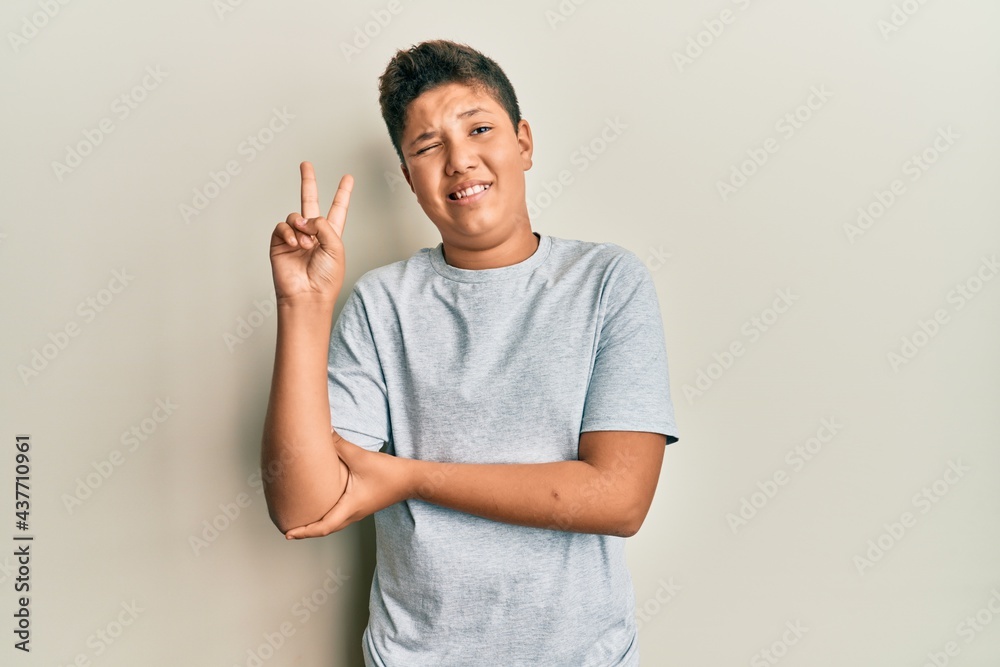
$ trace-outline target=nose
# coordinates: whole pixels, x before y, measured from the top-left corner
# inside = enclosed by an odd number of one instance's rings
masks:
[[[471,170],[477,166],[478,158],[474,149],[468,142],[458,140],[447,143],[445,148],[447,152],[446,159],[445,168],[448,175],[453,175],[462,173]]]

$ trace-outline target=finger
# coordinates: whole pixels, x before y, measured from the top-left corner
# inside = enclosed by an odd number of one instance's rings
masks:
[[[286,219],[286,223],[293,229],[301,234],[313,236],[315,237],[323,219],[318,217],[316,218],[308,218],[304,217],[298,213],[291,213]]]
[[[325,516],[317,521],[309,524],[291,529],[285,535],[287,539],[301,539],[326,536],[345,527],[343,520],[339,516],[340,512],[336,505]]]
[[[309,218],[315,218],[320,216],[318,201],[318,191],[313,166],[308,161],[300,163],[301,185],[301,212],[304,217]]]
[[[351,506],[353,499],[345,493],[323,517],[312,523],[291,529],[286,534],[287,539],[298,539],[324,536],[343,529],[355,521],[352,515],[354,511]]]
[[[347,174],[342,177],[340,182],[332,204],[327,216],[327,218],[337,235],[342,238],[347,214],[350,197],[353,189],[354,181],[352,175]]]
[[[296,232],[286,223],[278,223],[272,235],[272,247],[279,245],[285,244],[293,247],[297,247],[298,243],[296,236]]]
[[[286,219],[286,223],[294,232],[300,246],[304,248],[308,249],[316,245],[317,239],[317,228],[322,225],[321,218],[317,218],[310,220],[302,216],[298,213],[293,212],[288,215]]]
[[[298,527],[290,530],[285,534],[286,540],[298,540],[326,536],[336,531],[322,528],[322,524],[318,522],[306,526]]]

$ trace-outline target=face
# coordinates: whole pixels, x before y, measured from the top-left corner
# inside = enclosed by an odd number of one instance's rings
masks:
[[[481,92],[458,82],[438,86],[421,94],[408,107],[401,145],[404,158],[403,172],[421,207],[447,241],[470,237],[491,240],[512,236],[520,225],[530,225],[526,206],[524,172],[531,167],[532,143],[528,122],[521,119],[517,134],[504,108],[485,91]]]

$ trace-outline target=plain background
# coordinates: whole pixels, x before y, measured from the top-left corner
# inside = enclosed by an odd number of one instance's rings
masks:
[[[299,161],[315,163],[324,211],[343,172],[357,179],[345,235],[348,286],[363,273],[441,241],[404,183],[377,107],[377,78],[394,51],[432,37],[465,41],[497,60],[512,80],[535,138],[534,167],[526,174],[535,230],[554,236],[620,244],[648,263],[660,296],[681,442],[668,447],[653,508],[627,549],[639,608],[643,665],[923,665],[933,656],[961,666],[993,664],[1000,651],[998,331],[1000,319],[998,159],[1000,96],[999,6],[989,0],[800,2],[445,2],[271,3],[149,2],[7,2],[3,10],[3,220],[0,224],[3,330],[0,514],[7,518],[0,558],[5,665],[187,665],[357,665],[366,613],[375,538],[370,518],[330,537],[288,544],[271,523],[254,477],[276,341],[267,240],[275,224],[299,206]],[[13,650],[14,435],[31,434],[32,653]],[[158,423],[157,399],[178,406]],[[252,135],[263,142],[251,161],[245,142]],[[137,447],[122,436],[134,427],[144,434]],[[218,176],[232,160],[240,172],[228,179]],[[68,172],[54,165],[84,152]],[[133,277],[122,290],[114,271]]]

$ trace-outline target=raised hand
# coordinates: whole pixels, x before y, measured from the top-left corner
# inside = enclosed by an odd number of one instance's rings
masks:
[[[319,210],[318,191],[313,166],[308,162],[302,162],[300,166],[301,180],[301,213],[293,212],[275,228],[270,241],[270,258],[277,301],[319,300],[333,305],[344,282],[346,260],[342,238],[354,178],[349,174],[343,175],[326,218],[322,217]]]

